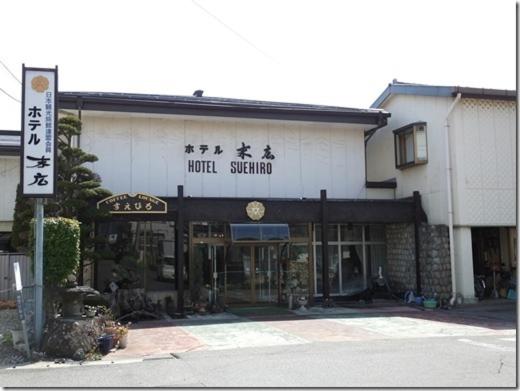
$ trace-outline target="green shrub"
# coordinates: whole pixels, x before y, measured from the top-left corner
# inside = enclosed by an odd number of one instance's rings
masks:
[[[70,274],[76,274],[79,265],[80,255],[80,224],[77,220],[59,217],[53,218],[45,218],[43,230],[44,231],[43,254],[43,276],[45,285],[62,285]],[[31,256],[33,260],[33,271],[34,269],[34,245],[35,241],[34,230],[34,219],[31,228]]]

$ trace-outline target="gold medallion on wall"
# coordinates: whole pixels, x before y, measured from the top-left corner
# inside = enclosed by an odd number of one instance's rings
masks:
[[[247,214],[249,218],[256,221],[260,220],[264,216],[265,210],[265,208],[263,204],[257,201],[253,201],[249,203],[248,202],[246,209]]]

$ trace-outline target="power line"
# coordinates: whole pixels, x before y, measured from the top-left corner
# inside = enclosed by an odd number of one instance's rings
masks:
[[[0,88],[1,93],[2,92],[9,97],[19,103],[21,103],[21,101],[11,95],[4,90],[5,89]]]
[[[275,61],[275,59],[258,47],[253,43],[237,31],[228,25],[223,21],[215,15],[201,5],[196,1],[192,0],[193,5],[194,4],[201,9],[206,13],[217,21],[226,28],[245,42],[250,46],[259,52],[264,56],[273,61]]]
[[[21,84],[22,84],[20,80],[15,76],[13,72],[11,72],[9,68],[6,66],[2,60],[0,60],[0,64],[4,67],[13,78]]]

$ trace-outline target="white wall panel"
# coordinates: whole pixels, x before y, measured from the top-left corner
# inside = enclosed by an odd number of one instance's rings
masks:
[[[269,145],[276,151],[277,169],[275,175],[270,175],[268,179],[269,183],[269,196],[271,197],[277,194],[281,198],[286,198],[288,193],[288,189],[298,189],[300,185],[300,180],[299,176],[300,170],[299,145],[299,132],[296,126],[289,125],[277,126],[269,123],[268,130],[268,137]]]
[[[144,118],[132,118],[131,123],[131,192],[141,192],[150,193],[150,173],[151,145],[150,124],[148,119]],[[154,152],[154,158],[158,157]]]
[[[178,185],[184,185],[184,195],[198,197],[319,198],[319,189],[327,189],[329,197],[340,198],[365,198],[363,127],[346,125],[275,121],[164,117],[136,115],[83,113],[84,130],[81,143],[84,149],[99,156],[99,161],[94,164],[94,168],[101,176],[104,186],[115,192],[145,192],[160,196],[176,196]],[[231,162],[252,162],[265,164],[270,163],[272,168],[271,174],[263,173],[248,174],[231,172]],[[190,172],[189,161],[210,161],[210,169],[218,172]],[[251,147],[247,152],[252,156],[240,159],[237,150],[243,142]],[[275,160],[263,159],[264,151],[268,144]],[[193,153],[185,153],[186,145],[193,145]],[[224,151],[220,154],[214,154],[216,145]],[[202,153],[200,145],[208,145],[208,150]]]
[[[16,188],[19,182],[20,168],[20,157],[8,157],[0,157],[0,222],[11,222],[13,219],[14,210],[16,195]]]
[[[453,146],[455,156],[458,163],[454,175],[454,185],[456,201],[454,209],[455,213],[454,224],[465,225],[487,225],[502,226],[515,225],[516,207],[515,201],[516,187],[516,154],[515,150],[516,140],[516,128],[515,124],[516,112],[514,102],[492,100],[462,99],[455,113],[453,131],[458,140]]]

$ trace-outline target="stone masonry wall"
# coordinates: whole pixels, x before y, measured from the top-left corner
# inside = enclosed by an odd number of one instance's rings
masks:
[[[422,291],[423,295],[430,297],[436,292],[440,298],[449,298],[451,295],[451,274],[450,251],[448,226],[442,225],[429,225],[424,223],[420,225],[419,232],[421,246],[420,251],[420,262]]]
[[[386,226],[387,269],[387,276],[390,287],[394,293],[400,293],[410,289],[415,290],[416,288],[415,253],[414,224],[392,224]]]
[[[442,298],[449,298],[451,291],[451,272],[449,250],[449,238],[447,225],[429,225],[424,223],[419,227],[420,243],[420,261],[422,294],[430,298],[435,292]],[[415,241],[414,224],[392,224],[386,226],[387,260],[387,277],[391,289],[398,294],[410,289],[416,291]]]

